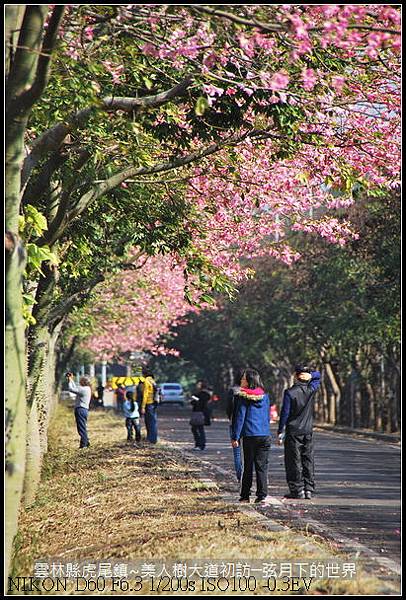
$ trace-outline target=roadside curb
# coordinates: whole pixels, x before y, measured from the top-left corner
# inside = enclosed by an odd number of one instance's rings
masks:
[[[225,491],[221,490],[217,482],[206,473],[202,473],[204,481],[217,488],[223,501],[234,506],[240,511],[251,516],[271,531],[290,531],[297,536],[297,542],[308,549],[318,550],[306,535],[301,535],[300,531],[321,537],[326,542],[334,542],[336,546],[335,551],[355,555],[356,560],[361,560],[365,570],[373,573],[382,583],[381,593],[385,595],[397,595],[397,591],[401,572],[401,566],[393,560],[380,555],[366,546],[346,536],[333,534],[327,526],[313,519],[304,519],[295,515],[295,524],[291,523],[294,507],[275,498],[272,498],[271,506],[255,507],[255,505],[242,505],[234,501],[235,496],[230,495],[231,489]],[[235,488],[235,482],[228,471],[201,458],[190,454],[190,452],[167,440],[161,439],[162,444],[174,450],[188,462],[192,464],[201,466],[202,470],[214,472],[222,477],[223,482],[229,489],[231,483]],[[279,513],[277,520],[266,514],[269,507]],[[290,521],[288,526],[279,521]],[[380,573],[376,573],[378,565]]]
[[[394,444],[400,444],[401,439],[400,435],[396,434],[388,434],[358,429],[354,429],[347,427],[336,426],[325,424],[315,424],[314,426],[316,430],[329,431],[333,433],[340,434],[348,434],[353,435],[357,437],[362,437],[372,439],[377,439],[381,441],[390,442]]]
[[[297,542],[309,549],[317,550],[318,548],[313,544],[307,538],[288,526],[280,523],[258,511],[253,505],[241,504],[236,500],[236,496],[230,494],[231,490],[224,491],[220,489],[218,483],[204,472],[204,477],[198,479],[207,483],[219,491],[219,495],[224,502],[231,504],[243,513],[249,515],[272,531],[276,532],[291,531],[297,535]],[[205,470],[213,470],[224,478],[226,484],[230,484],[232,479],[229,472],[222,468],[200,458],[190,455],[190,452],[179,447],[172,442],[161,440],[165,445],[178,453],[188,462],[201,467]],[[282,502],[273,498],[270,506],[282,505]]]

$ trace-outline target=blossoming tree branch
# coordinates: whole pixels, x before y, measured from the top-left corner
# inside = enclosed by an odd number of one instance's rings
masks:
[[[211,291],[227,291],[248,273],[247,258],[270,255],[290,263],[300,257],[289,236],[296,229],[342,244],[358,234],[341,216],[340,209],[356,201],[359,193],[397,184],[399,168],[400,11],[391,5],[235,5],[223,10],[203,5],[8,5],[6,13],[6,166],[7,396],[9,555],[24,478],[27,491],[37,476],[47,437],[47,425],[54,395],[54,355],[71,315],[85,306],[93,289],[99,289],[106,306],[90,304],[102,320],[113,306],[114,320],[129,332],[127,337],[108,327],[99,333],[115,344],[96,344],[97,351],[117,353],[137,337],[140,346],[155,347],[154,337],[186,312],[184,296],[191,302],[209,302]],[[151,319],[140,319],[138,314],[153,303],[152,293],[167,308],[150,313]],[[117,287],[127,290],[117,304]],[[154,317],[163,329],[146,324]],[[26,434],[27,397],[30,432]],[[26,436],[28,440],[27,470],[25,466]]]

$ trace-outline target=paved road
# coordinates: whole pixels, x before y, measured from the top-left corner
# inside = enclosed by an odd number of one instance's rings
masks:
[[[346,536],[384,556],[399,563],[400,559],[400,447],[387,442],[354,438],[348,435],[317,431],[315,435],[315,462],[317,494],[312,501],[285,500],[282,509],[273,506],[269,508],[273,518],[287,519],[286,502],[298,517],[315,520],[328,526],[334,537]],[[194,446],[189,424],[190,409],[175,406],[161,405],[159,409],[159,434],[182,449],[190,449]],[[191,454],[233,473],[232,451],[229,443],[227,419],[219,416],[210,427],[206,428],[208,444],[205,452]],[[287,491],[283,461],[283,448],[272,445],[269,475],[270,494],[280,500]],[[238,494],[238,488],[236,484],[234,488]]]

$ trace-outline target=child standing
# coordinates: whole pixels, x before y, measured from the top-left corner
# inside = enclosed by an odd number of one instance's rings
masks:
[[[128,391],[126,394],[126,399],[124,403],[123,408],[124,415],[126,419],[127,437],[127,441],[133,441],[133,428],[135,432],[135,440],[137,445],[141,440],[141,435],[140,418],[138,404],[134,400],[132,391]]]

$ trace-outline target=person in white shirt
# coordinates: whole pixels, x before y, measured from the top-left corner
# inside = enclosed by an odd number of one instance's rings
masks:
[[[126,395],[126,399],[123,405],[123,410],[126,421],[125,420],[127,431],[127,441],[133,441],[133,428],[135,433],[135,441],[137,445],[141,440],[141,432],[140,419],[139,408],[138,404],[134,399],[132,391],[127,391]]]
[[[92,392],[90,382],[86,377],[81,377],[78,385],[74,382],[72,373],[67,373],[67,376],[69,391],[76,395],[75,406],[75,417],[78,433],[80,437],[80,448],[86,448],[90,446],[90,443],[87,430],[87,421],[91,397]]]

